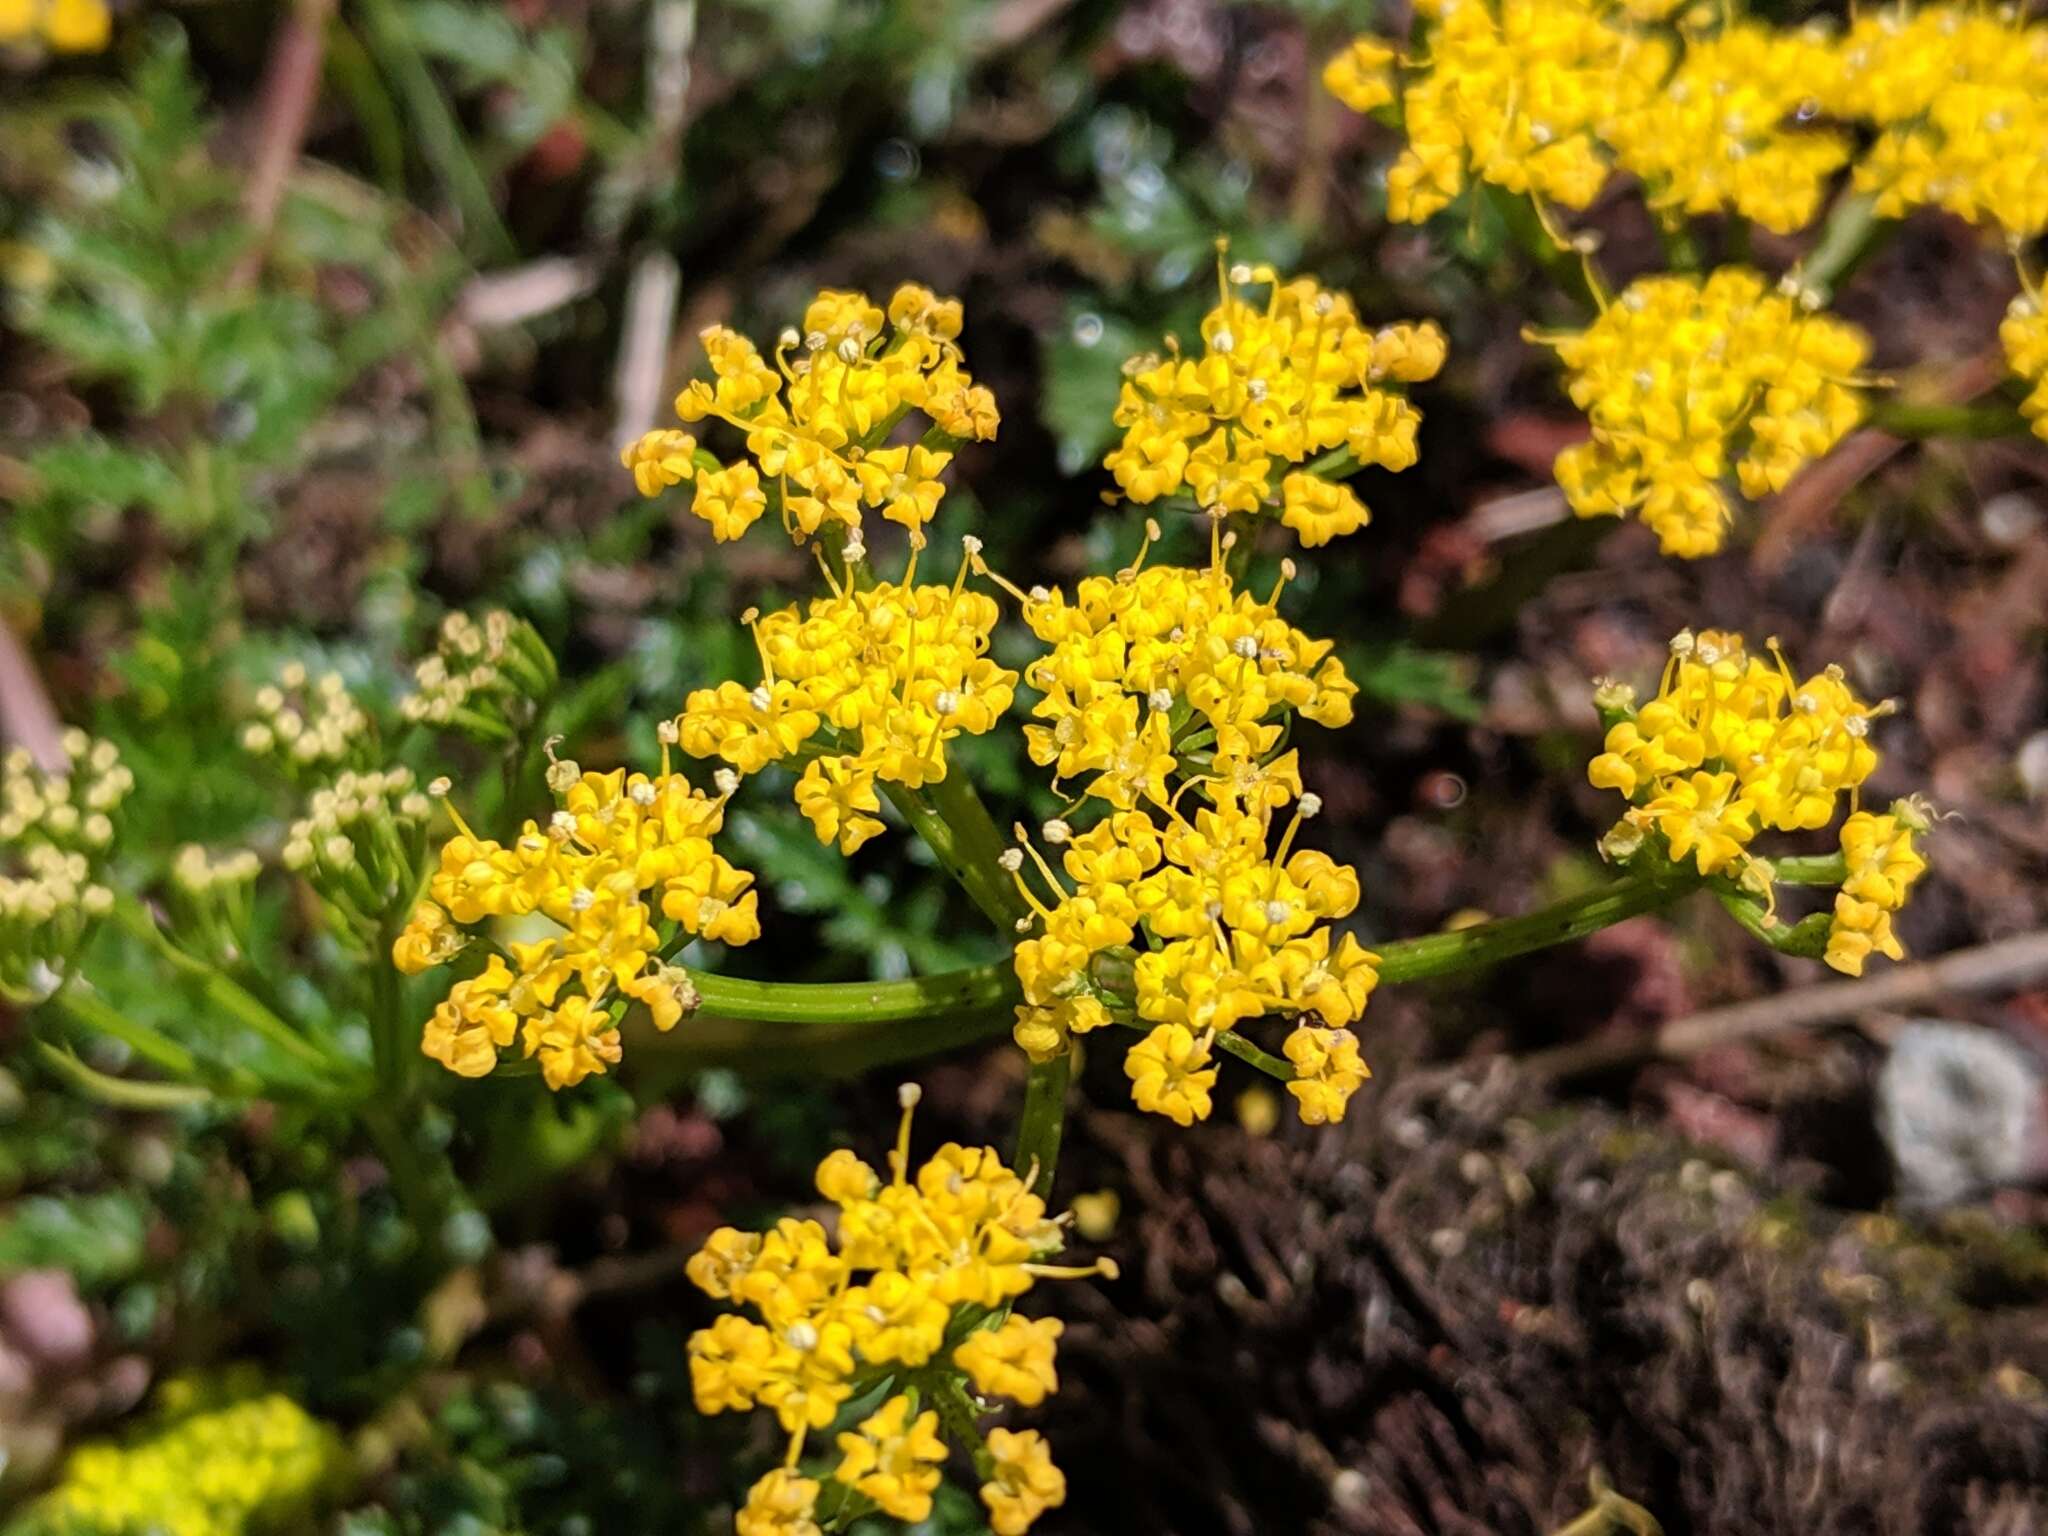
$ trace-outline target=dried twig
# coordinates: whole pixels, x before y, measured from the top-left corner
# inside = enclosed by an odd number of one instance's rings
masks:
[[[0,741],[26,748],[45,771],[56,772],[65,765],[61,721],[19,639],[10,626],[0,622]]]
[[[326,33],[336,0],[296,0],[290,15],[279,26],[266,67],[254,136],[254,157],[242,202],[252,238],[229,280],[237,289],[253,281],[259,271],[291,171],[299,157],[321,82]]]
[[[1579,1042],[1532,1053],[1519,1061],[1520,1070],[1547,1080],[1569,1078],[1655,1059],[1681,1059],[1722,1044],[1837,1022],[1863,1015],[1917,1007],[1948,994],[1993,992],[2015,988],[2048,977],[2048,931],[2037,932],[1952,952],[1933,960],[1898,967],[1868,978],[1820,983],[1670,1021],[1648,1036]]]
[[[1764,526],[1752,550],[1752,565],[1763,575],[1781,570],[1848,493],[1905,448],[1908,441],[1874,428],[1854,433],[1823,458],[1809,466],[1764,507]],[[2002,352],[1996,347],[1956,365],[1931,393],[1940,403],[1959,404],[1973,400],[1995,386],[2005,370]]]

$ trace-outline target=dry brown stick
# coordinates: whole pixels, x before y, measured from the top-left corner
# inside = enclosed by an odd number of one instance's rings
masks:
[[[2019,987],[2048,976],[2048,930],[2035,932],[1953,952],[1933,960],[1899,967],[1873,977],[1820,983],[1670,1021],[1648,1036],[1578,1042],[1536,1052],[1518,1060],[1520,1070],[1552,1081],[1630,1065],[1646,1060],[1684,1058],[1721,1044],[1922,1005],[1947,994],[1991,992]]]
[[[321,81],[327,28],[336,0],[298,0],[278,29],[266,67],[254,135],[254,157],[243,198],[243,211],[250,225],[251,241],[229,280],[237,288],[252,282],[260,270],[289,176],[300,155]]]
[[[25,748],[46,772],[58,772],[67,761],[62,744],[62,723],[19,639],[11,627],[0,622],[0,741]]]
[[[1794,551],[1855,487],[1875,472],[1907,446],[1907,441],[1874,428],[1852,433],[1825,456],[1808,466],[1764,507],[1762,530],[1752,549],[1752,566],[1761,574],[1771,574],[1785,567]],[[1952,366],[1929,393],[1941,403],[1965,404],[1994,387],[2005,371],[2002,351],[1996,347]]]

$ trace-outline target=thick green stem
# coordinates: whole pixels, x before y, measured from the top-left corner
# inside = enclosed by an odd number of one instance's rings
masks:
[[[664,1035],[635,1023],[627,1051],[637,1071],[657,1065],[686,1070],[718,1066],[760,1075],[838,1074],[936,1054],[990,1035],[1011,1024],[1020,992],[1008,957],[981,966],[901,981],[826,983],[779,983],[752,981],[701,972],[692,974],[700,999],[697,1010]]]
[[[1532,951],[1581,938],[1626,919],[1665,907],[1701,887],[1698,878],[1660,871],[1656,874],[1630,875],[1608,885],[1520,917],[1493,920],[1464,929],[1393,942],[1380,947],[1379,979],[1383,983],[1400,983],[1477,969]]]
[[[1069,1049],[1048,1060],[1032,1062],[1027,1081],[1025,1102],[1019,1130],[1015,1169],[1031,1179],[1033,1192],[1043,1198],[1051,1194],[1062,1140],[1068,1090],[1072,1071],[1072,1053]]]
[[[2032,427],[2016,407],[2002,400],[1979,404],[1930,402],[1913,402],[1897,399],[1876,401],[1871,410],[1868,425],[1895,437],[1914,439],[1942,438],[1985,439],[2027,436]]]
[[[885,794],[983,914],[1007,936],[1013,932],[1015,923],[1030,913],[1008,872],[997,861],[1007,844],[966,776],[956,764],[945,778],[917,791],[886,783],[881,786]]]

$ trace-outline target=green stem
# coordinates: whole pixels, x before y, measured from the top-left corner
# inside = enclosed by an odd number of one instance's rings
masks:
[[[1874,402],[1867,424],[1892,436],[1911,439],[1942,438],[1987,439],[2027,436],[2033,429],[2019,410],[2003,400],[1979,404],[1906,401],[1894,398]]]
[[[1879,230],[1874,199],[1865,193],[1847,192],[1835,201],[1818,240],[1798,270],[1803,284],[1826,299],[1836,285],[1868,252]]]
[[[113,915],[117,924],[153,947],[175,969],[197,980],[207,1001],[294,1058],[325,1073],[344,1073],[347,1067],[333,1055],[308,1041],[263,1003],[211,963],[185,952],[169,939],[145,911],[125,901],[116,904]]]
[[[637,1068],[688,1070],[716,1066],[762,1075],[842,1073],[935,1054],[985,1037],[1011,1024],[1019,992],[1011,959],[936,975],[893,981],[830,983],[772,983],[697,972],[691,976],[700,998],[698,1009],[665,1035],[649,1030],[636,1009],[628,1053]]]
[[[1714,894],[1723,908],[1751,935],[1774,950],[1805,958],[1818,958],[1826,952],[1832,923],[1831,913],[1824,911],[1814,913],[1794,924],[1772,921],[1760,901],[1739,891],[1717,887]]]
[[[1773,876],[1777,884],[1793,886],[1839,886],[1846,877],[1846,861],[1841,853],[1827,855],[1786,857],[1772,861]]]
[[[960,1377],[953,1370],[937,1369],[923,1374],[920,1378],[947,1434],[958,1448],[968,1452],[974,1463],[978,1476],[986,1480],[992,1473],[994,1465],[978,1426],[979,1414]]]
[[[1380,947],[1379,979],[1383,983],[1401,983],[1477,969],[1535,950],[1575,940],[1629,918],[1665,907],[1700,887],[1698,878],[1660,870],[1656,874],[1630,875],[1608,885],[1519,917],[1498,919],[1457,930],[1393,942]]]
[[[996,861],[1006,845],[983,804],[957,764],[946,778],[915,792],[886,782],[881,786],[885,794],[983,914],[1007,936],[1029,911],[1009,874]]]
[[[390,959],[396,933],[388,921],[379,935],[376,951],[371,957],[371,1011],[370,1026],[374,1075],[380,1091],[397,1102],[405,1101],[421,1055],[412,1025],[405,1012],[403,977]]]
[[[204,1077],[204,1069],[192,1052],[154,1030],[135,1023],[81,983],[75,981],[59,990],[49,1001],[83,1027],[121,1042],[139,1057],[190,1083]]]
[[[1293,1081],[1296,1075],[1292,1064],[1283,1058],[1268,1053],[1234,1031],[1222,1031],[1217,1034],[1215,1041],[1217,1047],[1241,1060],[1267,1076],[1284,1083]]]
[[[1067,1093],[1072,1075],[1072,1051],[1067,1049],[1049,1060],[1032,1062],[1027,1079],[1025,1102],[1019,1128],[1017,1153],[1012,1165],[1018,1172],[1032,1179],[1032,1192],[1043,1198],[1051,1194],[1063,1135]]]
[[[85,1065],[74,1053],[43,1041],[36,1041],[38,1057],[82,1094],[113,1107],[150,1111],[190,1107],[212,1101],[214,1094],[199,1085],[132,1081],[103,1074]]]

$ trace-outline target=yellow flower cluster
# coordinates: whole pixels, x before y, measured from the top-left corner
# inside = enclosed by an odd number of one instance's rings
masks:
[[[1303,277],[1283,283],[1270,266],[1225,267],[1219,254],[1219,303],[1201,322],[1202,355],[1185,357],[1170,343],[1167,357],[1143,356],[1129,360],[1114,419],[1125,435],[1104,462],[1127,497],[1141,505],[1184,494],[1213,515],[1277,513],[1305,545],[1317,546],[1362,527],[1370,514],[1354,492],[1310,462],[1331,450],[1347,451],[1344,473],[1362,464],[1401,470],[1415,462],[1419,412],[1390,386],[1434,377],[1445,359],[1445,338],[1433,323],[1392,325],[1375,332],[1364,329],[1349,298]],[[1262,306],[1239,294],[1248,283],[1268,288]]]
[[[1643,179],[1651,206],[1671,216],[1733,211],[1776,232],[1790,234],[1812,222],[1831,177],[1850,161],[1851,143],[1844,133],[1809,123],[1835,64],[1831,41],[1813,30],[1788,31],[1745,20],[1688,43],[1670,80],[1606,124],[1604,132],[1622,168]]]
[[[687,1265],[689,1278],[711,1296],[751,1308],[759,1320],[730,1312],[690,1338],[689,1355],[694,1397],[702,1413],[768,1408],[790,1438],[786,1462],[757,1483],[737,1517],[738,1536],[817,1536],[826,1520],[872,1508],[910,1523],[928,1518],[947,1452],[933,1401],[948,1401],[973,1414],[965,1389],[1034,1407],[1056,1388],[1057,1321],[1030,1321],[1008,1310],[1039,1278],[1115,1274],[1107,1260],[1082,1270],[1045,1264],[1062,1246],[1061,1222],[1048,1219],[1044,1204],[992,1149],[947,1144],[912,1174],[909,1164],[911,1118],[919,1090],[904,1086],[903,1117],[887,1181],[849,1151],[832,1152],[817,1169],[817,1189],[837,1210],[835,1233],[816,1221],[785,1218],[766,1234],[719,1228]],[[1064,1501],[1065,1483],[1038,1434],[995,1429],[977,1460],[988,1478],[981,1494],[996,1532],[1020,1536],[1043,1510]],[[827,1485],[799,1471],[807,1435],[827,1428],[855,1393],[886,1385],[891,1391],[878,1409],[836,1439],[840,1457]]]
[[[1905,952],[1892,931],[1891,916],[1903,908],[1913,884],[1926,872],[1926,862],[1915,846],[1915,839],[1930,825],[1925,807],[1913,800],[1903,800],[1882,815],[1860,810],[1846,819],[1839,837],[1847,875],[1834,903],[1825,958],[1829,966],[1851,975],[1861,975],[1867,957],[1875,951],[1897,961]]]
[[[457,818],[459,833],[444,843],[427,891],[392,947],[393,963],[408,975],[445,963],[477,944],[488,954],[481,971],[455,983],[424,1029],[423,1052],[462,1076],[485,1076],[516,1041],[524,1058],[536,1058],[549,1088],[571,1086],[621,1059],[617,1022],[630,1002],[643,1003],[664,1032],[695,1006],[697,994],[684,969],[660,959],[675,931],[731,946],[751,942],[760,932],[752,875],[729,864],[711,845],[737,778],[723,772],[715,799],[669,769],[665,744],[660,774],[583,772],[572,761],[553,762],[548,778],[559,807],[544,826],[529,820],[510,847],[476,836]],[[505,942],[479,929],[505,921]]]
[[[1407,146],[1387,173],[1388,212],[1395,221],[1420,223],[1449,204],[1475,179],[1577,210],[1588,206],[1608,179],[1613,156],[1601,135],[1602,125],[1647,101],[1671,68],[1671,46],[1652,34],[1637,35],[1611,23],[1618,10],[1598,0],[1421,0],[1420,62],[1406,67],[1399,95]],[[1394,93],[1391,50],[1369,37],[1354,44],[1331,84],[1349,105]]]
[[[1847,875],[1837,903],[1826,959],[1837,968],[1857,975],[1871,950],[1899,957],[1888,921],[1925,865],[1912,848],[1912,836],[1927,826],[1925,814],[1905,801],[1882,818],[1856,809],[1857,791],[1879,764],[1869,727],[1891,707],[1862,703],[1833,665],[1799,682],[1773,641],[1768,658],[1750,655],[1740,635],[1708,631],[1675,636],[1657,695],[1637,710],[1630,688],[1605,683],[1597,697],[1612,723],[1588,773],[1592,785],[1622,793],[1632,804],[1603,846],[1629,854],[1653,834],[1674,863],[1692,863],[1701,876],[1730,878],[1739,888],[1775,903],[1773,866],[1750,851],[1760,832],[1814,832],[1830,826],[1845,795],[1853,809],[1840,834]]]
[[[113,891],[100,879],[115,836],[114,817],[134,784],[114,745],[73,728],[62,734],[63,768],[45,774],[26,750],[17,748],[0,757],[0,997],[23,1002],[40,1000],[62,982],[93,921],[113,908]]]
[[[539,701],[551,692],[557,679],[555,660],[532,626],[499,609],[486,614],[481,624],[461,612],[449,614],[440,626],[435,652],[415,665],[416,690],[400,703],[404,719],[452,728],[480,740],[495,743],[515,739],[536,717]]]
[[[1691,558],[1717,551],[1732,513],[1724,482],[1731,472],[1745,497],[1782,489],[1801,466],[1831,448],[1861,419],[1864,409],[1858,374],[1870,351],[1866,337],[1845,322],[1808,311],[1797,296],[1774,289],[1754,270],[1728,266],[1699,278],[1661,275],[1636,281],[1584,331],[1540,338],[1554,347],[1567,370],[1569,395],[1589,415],[1592,437],[1559,453],[1554,471],[1575,512],[1582,517],[1635,513],[1658,534],[1664,553]]]
[[[676,725],[682,748],[696,757],[721,759],[743,776],[791,758],[805,762],[794,798],[821,840],[850,854],[881,830],[877,781],[913,790],[946,777],[945,743],[960,734],[986,734],[1009,707],[1018,676],[986,655],[999,610],[992,597],[965,589],[967,572],[980,546],[972,537],[953,584],[914,585],[916,553],[902,583],[860,583],[858,561],[850,562],[828,596],[760,618],[754,626],[764,679],[751,689],[735,680],[692,692]]]
[[[1328,923],[1351,914],[1360,898],[1356,873],[1314,850],[1292,850],[1301,823],[1320,809],[1318,797],[1303,793],[1296,751],[1281,749],[1288,716],[1337,727],[1350,721],[1355,690],[1327,641],[1312,640],[1277,616],[1278,587],[1264,602],[1234,588],[1218,542],[1209,568],[1138,567],[1082,582],[1072,603],[1056,591],[1022,594],[1026,622],[1052,649],[1028,667],[1024,680],[1043,694],[1025,731],[1032,760],[1055,768],[1056,780],[1086,777],[1083,799],[1102,799],[1111,812],[1084,833],[1057,819],[1044,832],[1062,852],[1065,880],[1028,844],[1005,855],[1039,927],[1017,946],[1015,965],[1026,999],[1018,1008],[1017,1041],[1037,1060],[1065,1051],[1070,1036],[1107,1025],[1130,1007],[1105,977],[1126,973],[1137,1019],[1153,1026],[1125,1061],[1137,1105],[1186,1125],[1209,1114],[1216,1035],[1271,1013],[1300,1020],[1286,1048],[1299,1073],[1290,1085],[1308,1122],[1335,1121],[1366,1074],[1350,1032],[1376,980],[1373,957],[1350,934],[1334,940]],[[1050,890],[1050,903],[1021,878],[1027,849]],[[1273,817],[1292,803],[1296,810],[1272,848]],[[1179,804],[1191,788],[1211,802],[1185,814]]]
[[[1651,204],[1669,217],[1731,211],[1785,234],[1811,223],[1828,180],[1853,158],[1850,124],[1875,128],[1875,141],[1856,165],[1854,181],[1887,217],[1932,204],[2030,239],[2048,225],[2048,28],[1974,5],[1884,6],[1863,12],[1839,38],[1813,27],[1779,28],[1728,11],[1689,13],[1673,30],[1667,0],[1423,0],[1416,61],[1402,60],[1383,39],[1362,36],[1325,66],[1324,85],[1354,110],[1369,111],[1398,98],[1407,145],[1388,173],[1389,216],[1420,223],[1455,199],[1474,178],[1574,209],[1588,207],[1616,166],[1643,179]]]
[[[792,539],[799,541],[835,525],[858,545],[864,508],[906,527],[916,547],[944,492],[940,477],[960,441],[993,439],[1000,421],[992,393],[969,376],[957,341],[963,318],[960,304],[908,283],[892,296],[886,317],[863,293],[825,290],[807,308],[802,329],[783,332],[769,364],[745,336],[713,326],[701,336],[714,378],[694,381],[675,400],[676,415],[687,425],[717,418],[744,433],[749,458],[721,466],[689,432],[671,428],[652,431],[625,449],[621,459],[645,497],[684,481],[694,481],[693,510],[721,541],[736,539],[773,505]],[[889,442],[913,410],[930,425],[915,442]]]
[[[2048,439],[2048,317],[2037,294],[2025,292],[2015,298],[2001,324],[1999,335],[2012,374],[2029,384],[2029,391],[2020,407],[2036,435]]]
[[[277,1392],[211,1405],[190,1382],[173,1381],[159,1395],[170,1420],[165,1427],[128,1445],[83,1445],[68,1458],[60,1483],[35,1506],[33,1513],[54,1531],[89,1536],[240,1536],[244,1531],[305,1528],[315,1505],[342,1473],[347,1461],[338,1435]]]
[[[112,18],[106,0],[0,0],[0,48],[39,43],[56,53],[90,53],[102,51],[110,41]]]
[[[1837,115],[1866,120],[1879,129],[1878,138],[1856,168],[1855,185],[1874,195],[1880,215],[1899,216],[1920,205],[1937,205],[1971,221],[1991,220],[2018,241],[2034,238],[2048,228],[2048,26],[1974,5],[1929,5],[1909,13],[1903,6],[1887,5],[1862,12],[1839,45],[1839,70],[1826,102]]]

